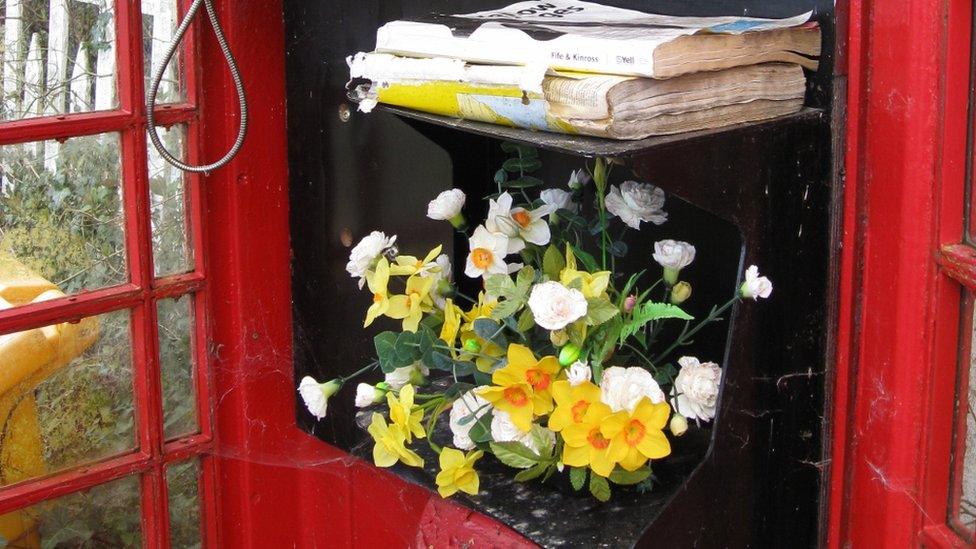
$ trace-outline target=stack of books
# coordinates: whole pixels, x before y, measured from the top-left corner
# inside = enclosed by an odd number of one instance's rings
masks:
[[[521,2],[501,9],[461,15],[432,15],[416,20],[395,20],[378,29],[376,50],[349,56],[351,92],[367,113],[379,102],[445,116],[531,129],[623,139],[635,139],[756,121],[793,113],[802,109],[806,86],[804,69],[816,70],[820,53],[820,30],[807,13],[783,20],[736,17],[681,17],[657,15],[581,1],[551,0],[540,2]]]

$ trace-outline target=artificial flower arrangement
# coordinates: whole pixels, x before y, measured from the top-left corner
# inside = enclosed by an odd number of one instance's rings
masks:
[[[545,183],[531,175],[542,166],[534,149],[505,142],[503,149],[512,156],[495,175],[496,192],[490,196],[487,219],[469,231],[464,214],[465,194],[456,188],[442,193],[429,203],[428,218],[449,222],[468,237],[469,247],[463,275],[481,281],[479,295],[465,295],[452,280],[452,263],[440,245],[421,257],[401,254],[396,237],[375,230],[352,249],[347,270],[373,296],[363,324],[368,327],[380,316],[400,321],[401,331],[385,331],[374,336],[376,360],[355,374],[323,383],[306,376],[298,388],[309,410],[320,419],[325,416],[328,400],[349,380],[379,368],[386,379],[375,384],[359,383],[355,398],[357,407],[386,407],[388,413],[373,411],[368,429],[375,442],[372,455],[376,466],[424,466],[424,459],[410,447],[424,439],[439,456],[438,491],[444,498],[460,492],[478,494],[477,463],[487,452],[514,470],[515,482],[566,474],[575,491],[585,489],[602,502],[611,498],[611,484],[649,486],[652,461],[664,459],[672,452],[669,437],[679,437],[689,428],[688,419],[707,423],[715,414],[722,372],[718,364],[683,355],[672,365],[668,358],[739,300],[769,297],[773,284],[750,266],[734,296],[698,321],[681,308],[693,291],[680,272],[695,260],[696,247],[683,241],[659,240],[647,253],[661,267],[654,272],[618,272],[615,260],[628,252],[624,239],[609,236],[618,218],[622,229],[638,231],[667,222],[663,190],[635,180],[608,186],[611,165],[602,159],[570,175],[568,189],[550,188],[534,194]],[[430,436],[439,417],[447,412],[453,445],[441,445]],[[681,332],[671,341],[658,340],[665,322],[683,322]],[[440,383],[428,383],[432,371],[442,372]],[[590,199],[595,205],[587,216],[582,205]]]

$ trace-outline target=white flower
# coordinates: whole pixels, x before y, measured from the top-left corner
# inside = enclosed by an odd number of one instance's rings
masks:
[[[549,330],[559,330],[585,316],[587,312],[587,302],[585,297],[579,290],[567,288],[558,282],[551,281],[535,285],[528,300],[528,304],[538,325]]]
[[[338,391],[341,387],[339,380],[333,380],[326,383],[320,383],[310,376],[304,376],[301,381],[298,390],[309,412],[319,420],[325,417],[327,412],[328,399]]]
[[[491,232],[484,226],[478,226],[469,240],[470,253],[467,258],[465,272],[468,277],[476,278],[489,274],[507,274],[521,268],[520,264],[507,265],[504,258],[509,252],[509,240],[505,235]]]
[[[581,188],[591,180],[591,175],[582,168],[571,172],[567,185],[570,189],[577,190]]]
[[[359,278],[359,287],[362,288],[365,281],[365,275],[368,270],[373,267],[378,258],[388,249],[393,246],[396,240],[396,235],[388,237],[381,231],[374,231],[365,237],[351,250],[349,260],[346,266],[347,272],[354,278]]]
[[[654,247],[653,259],[666,269],[671,269],[680,270],[686,267],[692,263],[696,254],[696,250],[694,246],[686,242],[671,240],[664,240],[655,242]]]
[[[605,200],[607,210],[612,214],[620,217],[625,224],[635,229],[640,229],[640,222],[649,222],[659,225],[664,223],[667,219],[667,213],[663,211],[665,199],[665,194],[663,190],[650,184],[626,181],[620,187],[612,186]]]
[[[427,216],[431,219],[438,220],[450,220],[460,214],[466,200],[464,192],[457,188],[441,192],[436,198],[429,203]]]
[[[576,361],[567,370],[567,378],[571,386],[577,386],[587,382],[591,381],[592,377],[591,369],[586,362]]]
[[[547,205],[551,207],[555,210],[562,209],[570,211],[574,213],[578,212],[578,205],[572,199],[572,193],[559,189],[548,189],[540,192],[540,199]]]
[[[711,362],[702,363],[695,357],[682,357],[678,361],[681,368],[676,378],[671,392],[672,396],[671,403],[677,413],[688,418],[707,421],[714,419],[722,372],[718,365]]]
[[[470,438],[470,432],[479,419],[491,410],[490,403],[477,394],[472,389],[460,397],[453,405],[451,409],[449,423],[453,438],[454,446],[462,450],[470,450],[475,448],[475,444]],[[474,414],[474,419],[469,418]]]
[[[372,385],[365,383],[359,383],[356,390],[355,403],[356,407],[362,408],[367,407],[380,402],[385,397],[385,392]]]
[[[743,298],[751,298],[755,300],[768,298],[771,294],[773,287],[772,283],[767,277],[759,276],[758,266],[753,265],[748,268],[745,274],[745,280],[741,287],[741,293]]]
[[[489,211],[485,226],[490,232],[503,234],[510,239],[508,253],[516,253],[524,249],[526,241],[540,246],[548,244],[551,238],[550,228],[544,217],[555,211],[552,206],[544,205],[532,211],[520,207],[512,208],[513,199],[508,192],[504,192],[496,200],[489,200]]]
[[[422,276],[429,276],[433,278],[431,296],[434,303],[439,309],[443,310],[446,305],[446,299],[453,290],[450,285],[452,281],[452,262],[447,254],[442,254],[436,258],[434,268],[419,274]]]
[[[665,395],[651,373],[641,367],[610,367],[603,372],[601,382],[601,401],[606,404],[615,412],[626,410],[631,413],[643,397],[649,398],[652,403],[660,403],[665,401]]]
[[[537,443],[531,432],[523,432],[512,422],[510,414],[502,410],[495,409],[493,413],[493,418],[491,424],[491,432],[492,440],[496,442],[517,442],[522,444],[537,454],[542,450]],[[555,434],[550,430],[537,425],[533,425],[533,429],[541,430],[545,440],[544,442],[547,448],[552,449],[555,443]]]
[[[390,388],[395,391],[399,391],[403,387],[409,383],[416,386],[424,385],[424,379],[429,373],[429,369],[421,363],[418,362],[413,365],[397,368],[392,372],[385,374],[385,382],[389,384]]]
[[[440,267],[439,276],[441,280],[447,280],[448,282],[452,281],[452,262],[450,258],[447,254],[441,254],[436,258],[435,262],[438,267]]]

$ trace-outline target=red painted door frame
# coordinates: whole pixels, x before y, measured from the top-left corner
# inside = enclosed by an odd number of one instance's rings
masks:
[[[962,240],[970,64],[971,2],[962,0],[911,0],[895,4],[873,0],[853,0],[845,11],[848,39],[845,73],[848,77],[844,211],[833,425],[832,477],[829,504],[828,537],[830,547],[871,547],[956,546],[962,541],[947,528],[949,480],[957,365],[961,287],[938,268],[939,245]]]

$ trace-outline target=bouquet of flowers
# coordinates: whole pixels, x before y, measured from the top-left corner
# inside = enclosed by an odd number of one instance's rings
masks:
[[[660,267],[638,272],[618,272],[616,260],[629,252],[623,238],[612,238],[611,231],[638,231],[667,222],[664,191],[647,183],[632,181],[608,185],[612,165],[601,159],[571,174],[567,188],[548,188],[534,175],[542,165],[534,149],[506,142],[502,147],[510,156],[495,176],[496,192],[489,197],[487,220],[470,230],[464,216],[465,194],[459,189],[446,190],[429,203],[428,218],[450,222],[470,243],[462,275],[479,283],[454,283],[451,260],[439,245],[422,256],[402,254],[396,237],[375,230],[352,249],[347,270],[373,298],[365,315],[365,328],[381,316],[399,321],[400,330],[375,334],[376,360],[355,374],[322,383],[306,376],[298,390],[314,416],[325,417],[328,400],[353,378],[381,369],[385,379],[375,384],[360,383],[356,389],[356,406],[374,408],[368,430],[375,441],[373,456],[376,466],[423,466],[424,460],[410,447],[423,439],[439,456],[440,471],[435,480],[441,496],[479,492],[478,462],[487,452],[514,470],[514,481],[546,479],[557,472],[567,474],[574,490],[587,490],[601,502],[610,499],[612,485],[649,485],[652,461],[664,459],[672,452],[669,437],[679,437],[689,428],[688,419],[704,423],[714,418],[722,373],[719,365],[686,355],[669,362],[705,325],[718,320],[736,301],[769,297],[772,283],[751,266],[733,297],[698,320],[681,309],[693,291],[680,272],[695,260],[695,246],[685,242],[660,239],[648,253]],[[448,413],[452,444],[434,442],[432,432],[440,415]],[[676,338],[661,341],[662,327],[669,322],[682,324]],[[475,288],[476,295],[465,295],[460,286]]]

